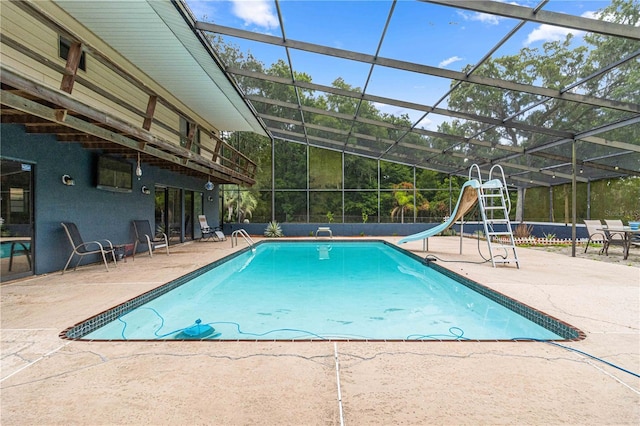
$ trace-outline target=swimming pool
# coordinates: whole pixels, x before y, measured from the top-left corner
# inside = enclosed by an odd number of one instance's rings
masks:
[[[565,323],[449,271],[384,241],[324,241],[265,241],[177,279],[65,330],[60,336],[66,338],[88,340],[319,340],[413,341],[438,340],[507,340],[519,338],[551,340],[578,339],[580,331]]]

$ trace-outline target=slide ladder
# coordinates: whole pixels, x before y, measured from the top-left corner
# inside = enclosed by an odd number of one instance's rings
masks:
[[[470,179],[475,165],[480,183],[478,190],[478,204],[482,219],[493,267],[498,263],[510,263],[514,261],[519,270],[519,261],[509,215],[511,208],[511,204],[503,170],[500,165],[495,165],[490,169],[488,181],[482,183],[478,166],[474,164],[469,171]],[[494,172],[500,173],[500,177],[494,177]]]

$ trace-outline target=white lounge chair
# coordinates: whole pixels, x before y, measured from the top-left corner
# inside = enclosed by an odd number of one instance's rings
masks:
[[[586,254],[590,242],[601,242],[603,245],[606,244],[607,238],[604,231],[600,230],[603,226],[600,220],[583,220],[586,226],[589,235],[587,243],[585,247],[585,252]],[[601,255],[604,250],[604,247],[600,252]]]
[[[604,244],[603,251],[608,256],[608,249],[610,245],[620,245],[624,247],[625,241],[625,234],[617,232],[612,232],[605,230],[604,232],[607,239]],[[622,220],[617,220],[605,219],[606,228],[617,228],[622,229],[624,226]]]
[[[205,215],[199,215],[198,218],[201,232],[201,236],[200,241],[208,240],[209,239],[213,238],[214,234],[214,232],[212,228],[208,225],[207,220]]]
[[[199,215],[198,217],[201,230],[201,240],[211,239],[212,237],[216,241],[226,241],[226,237],[222,231],[218,228],[213,228],[209,226],[205,215]]]

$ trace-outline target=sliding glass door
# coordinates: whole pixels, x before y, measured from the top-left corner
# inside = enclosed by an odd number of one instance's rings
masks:
[[[156,232],[161,232],[166,233],[169,238],[171,244],[173,244],[194,239],[195,231],[194,225],[198,224],[197,216],[203,212],[202,199],[202,193],[176,188],[160,186],[155,186],[155,226]],[[184,193],[184,201],[182,196]]]
[[[2,159],[0,164],[1,180],[0,186],[1,190],[0,203],[0,279],[4,281],[33,274],[33,258],[34,254],[33,237],[33,165],[14,160]]]
[[[177,188],[167,188],[167,213],[168,211],[167,220],[168,218],[167,228],[169,231],[167,234],[171,243],[177,243],[182,242],[182,213],[181,190]]]
[[[184,236],[185,240],[193,240],[194,222],[194,191],[185,191],[184,210],[185,208],[184,223]]]

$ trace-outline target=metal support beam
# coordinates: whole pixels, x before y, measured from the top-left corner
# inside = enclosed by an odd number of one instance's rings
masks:
[[[575,139],[572,143],[572,257],[576,257],[576,232],[577,210],[577,182],[576,173],[577,167],[576,150],[576,142]]]
[[[531,8],[520,6],[513,4],[494,1],[485,1],[477,0],[471,1],[449,0],[419,0],[427,3],[431,3],[454,7],[460,9],[472,10],[478,12],[545,24],[613,36],[617,36],[636,40],[640,40],[640,33],[637,28],[630,25],[617,24],[601,20],[569,15],[555,12],[541,10],[535,11]]]
[[[629,112],[640,113],[640,105],[636,104],[605,99],[568,92],[562,93],[556,89],[518,83],[511,81],[475,75],[468,75],[463,72],[455,71],[404,61],[387,58],[340,49],[304,42],[289,39],[284,41],[278,37],[246,31],[205,22],[195,22],[196,29],[289,48],[345,59],[423,74],[459,81],[489,86],[512,91],[529,93],[546,97],[572,101],[599,107],[608,108]],[[472,3],[474,2],[458,2],[458,4]]]

